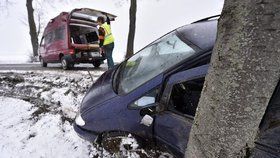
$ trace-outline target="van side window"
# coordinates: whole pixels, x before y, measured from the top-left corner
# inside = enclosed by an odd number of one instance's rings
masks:
[[[188,115],[193,116],[194,116],[199,102],[200,97],[204,82],[204,77],[202,78],[200,78],[188,81],[174,85],[172,91],[170,98],[169,104],[169,108],[170,110],[174,110],[177,112]]]
[[[63,40],[65,36],[65,28],[66,27],[62,26],[58,28],[54,31],[54,41],[61,40]]]
[[[45,44],[48,44],[52,42],[52,32],[51,32],[45,35]]]

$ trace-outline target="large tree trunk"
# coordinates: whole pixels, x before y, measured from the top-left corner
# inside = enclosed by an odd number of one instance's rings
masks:
[[[137,1],[135,0],[130,0],[131,2],[129,16],[130,14],[130,19],[129,30],[127,46],[126,58],[128,58],[132,56],[134,52],[134,40],[135,36],[136,22],[136,17],[137,5]]]
[[[33,56],[37,56],[38,54],[38,36],[36,26],[34,19],[34,10],[32,4],[33,0],[26,0],[26,4],[28,16],[29,30],[30,35],[31,39],[32,46],[33,50]]]
[[[210,69],[205,81],[203,90],[191,132],[186,155],[188,158],[219,157],[223,158],[230,157],[242,157],[249,156],[250,150],[254,145],[254,141],[258,131],[259,125],[267,107],[269,101],[279,79],[280,59],[280,32],[280,20],[279,16],[280,0],[225,0],[223,11],[218,26],[218,34],[216,44],[213,52]]]

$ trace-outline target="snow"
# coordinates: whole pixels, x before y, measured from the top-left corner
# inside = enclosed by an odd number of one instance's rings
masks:
[[[90,155],[98,155],[99,153],[90,143],[78,137],[73,128],[69,120],[74,119],[80,103],[86,90],[92,83],[90,78],[85,76],[86,72],[81,72],[69,75],[69,73],[63,72],[47,72],[9,71],[1,71],[0,80],[0,128],[1,132],[0,137],[0,149],[1,157],[9,158],[10,157],[29,157],[33,158],[42,157],[68,157],[72,158],[81,157],[90,157]],[[34,102],[42,101],[42,103],[38,105],[23,100],[9,97],[27,98],[35,98]],[[46,105],[45,109],[40,109],[42,105]],[[16,80],[22,81],[23,78],[23,82],[13,82]],[[103,72],[97,72],[98,75]]]
[[[32,158],[42,157],[46,158],[53,157],[62,158],[66,157],[73,158],[88,157],[107,158],[116,157],[116,154],[111,155],[104,149],[81,139],[73,129],[72,125],[83,97],[87,90],[98,77],[104,72],[96,70],[92,72],[93,78],[93,82],[87,71],[68,72],[62,71],[0,71],[0,154],[0,158],[23,158],[27,157]],[[120,148],[121,155],[125,157],[138,158],[140,157],[139,153],[148,157],[153,157],[154,151],[149,151],[139,148],[137,141],[131,135],[123,139]],[[166,157],[173,157],[165,152],[160,155]],[[126,150],[125,146],[129,145],[132,150]]]
[[[17,63],[18,64],[23,63],[27,63],[28,59],[28,56],[26,55],[1,55],[0,58],[0,64],[13,64]]]
[[[32,119],[31,115],[37,108],[33,105],[23,100],[5,97],[0,97],[0,128],[1,132],[0,139],[0,149],[1,157],[9,158],[20,157],[67,157],[71,158],[82,157],[88,157],[89,153],[88,148],[91,148],[90,144],[80,139],[77,135],[73,130],[69,122],[63,124],[59,115],[48,114],[42,115],[40,119],[36,122]]]

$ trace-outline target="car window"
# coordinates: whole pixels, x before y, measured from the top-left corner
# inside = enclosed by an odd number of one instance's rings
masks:
[[[117,89],[118,93],[125,94],[130,92],[151,79],[175,65],[181,61],[191,56],[196,53],[196,51],[180,39],[178,37],[175,32],[174,32],[165,36],[159,40],[148,46],[132,57],[124,63],[120,72]]]
[[[45,44],[48,44],[52,42],[53,35],[51,31],[49,34],[48,32],[45,36]]]
[[[173,86],[169,102],[169,110],[174,110],[180,113],[192,116],[195,116],[195,114],[199,101],[204,82],[204,77],[202,78],[200,78],[184,82],[176,84]]]
[[[65,35],[65,28],[66,27],[62,26],[58,28],[53,32],[55,34],[53,35],[54,37],[53,41],[62,40],[64,39]]]
[[[137,100],[135,101],[131,104],[130,105],[131,108],[137,108],[144,107],[148,105],[150,105],[156,102],[156,98],[158,93],[158,89],[155,89],[151,91],[146,94]]]

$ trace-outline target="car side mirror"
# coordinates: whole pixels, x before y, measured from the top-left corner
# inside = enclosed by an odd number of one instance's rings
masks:
[[[151,116],[156,114],[157,112],[157,107],[156,109],[157,105],[156,103],[154,104],[150,105],[152,106],[145,107],[140,110],[140,116],[150,115]]]
[[[142,119],[140,123],[141,124],[142,124],[149,127],[150,126],[151,126],[154,120],[154,118],[149,115],[145,115]]]

